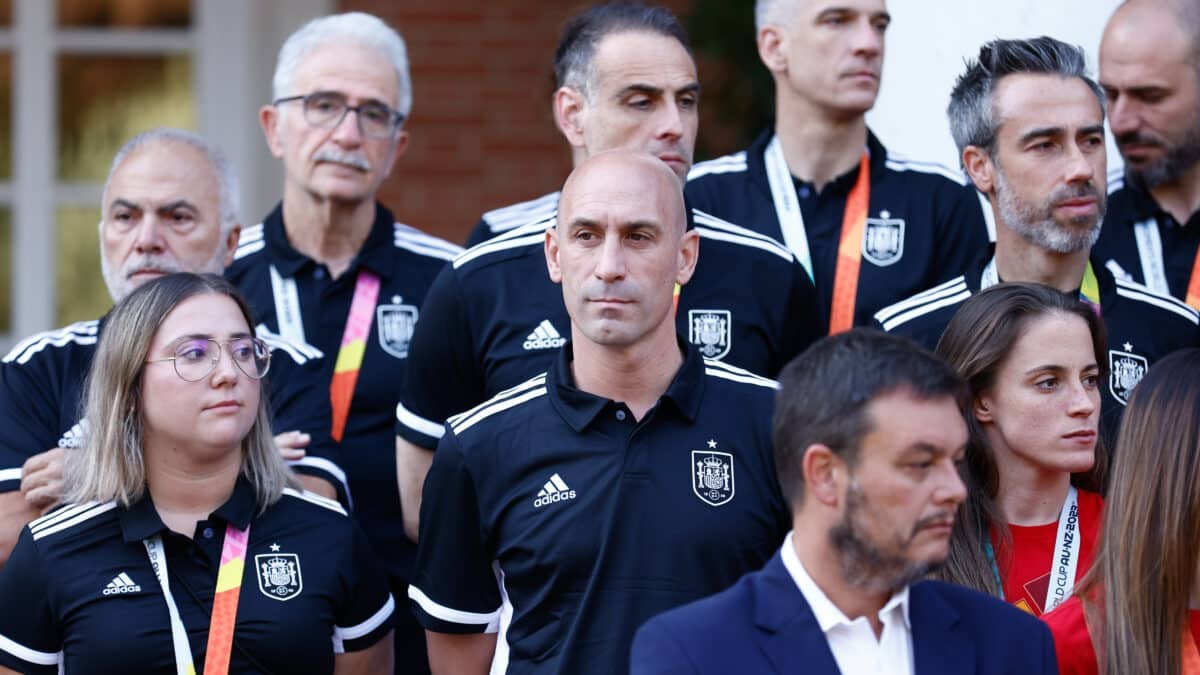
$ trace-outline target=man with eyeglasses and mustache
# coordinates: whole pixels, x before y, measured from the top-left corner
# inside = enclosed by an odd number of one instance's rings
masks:
[[[734,673],[830,675],[886,672],[893,675],[1056,673],[1053,644],[1047,626],[1000,600],[960,586],[922,579],[945,561],[956,511],[968,494],[957,469],[965,454],[969,434],[960,410],[969,393],[954,372],[940,359],[904,339],[861,328],[822,340],[787,366],[781,375],[772,432],[779,481],[791,508],[793,530],[763,569],[747,575],[726,591],[654,617],[639,629],[631,651],[631,675],[716,675]]]
[[[117,303],[147,281],[175,272],[220,273],[231,260],[240,231],[238,183],[231,165],[219,148],[190,132],[164,128],[145,132],[128,141],[116,154],[103,191],[100,228],[102,273],[112,299]],[[83,384],[105,324],[105,317],[34,335],[18,343],[0,362],[0,562],[7,559],[24,524],[59,504],[64,455],[82,447],[90,425],[81,417]],[[307,488],[328,497],[348,497],[337,450],[329,436],[329,401],[304,384],[325,370],[321,352],[309,346],[287,343],[260,326],[257,332],[272,350],[268,385],[276,442]]]
[[[1106,163],[1103,92],[1087,74],[1082,50],[1042,36],[1031,40],[998,40],[985,44],[954,86],[948,111],[951,129],[964,166],[977,189],[990,200],[997,225],[994,252],[964,275],[876,312],[875,320],[884,330],[911,337],[932,350],[959,305],[974,293],[1003,281],[1039,283],[1078,295],[1104,317],[1109,351],[1103,367],[1110,373],[1103,394],[1102,430],[1111,440],[1133,387],[1152,364],[1175,349],[1200,345],[1200,320],[1195,310],[1178,300],[1113,275],[1104,265],[1093,265],[1088,258],[1105,214]]]
[[[409,141],[404,125],[412,106],[412,90],[404,39],[378,18],[360,12],[316,18],[292,34],[280,48],[273,83],[273,101],[260,110],[260,120],[270,151],[284,163],[283,201],[257,226],[246,228],[227,276],[247,298],[259,320],[288,339],[313,345],[328,356],[325,378],[308,384],[327,392],[332,406],[332,437],[338,442],[354,505],[354,515],[386,566],[394,597],[404,598],[416,548],[405,536],[396,479],[393,427],[399,390],[406,369],[410,340],[429,286],[440,270],[461,248],[396,221],[375,196]],[[408,610],[404,607],[395,612],[396,672],[418,673],[427,669],[423,634]]]
[[[1171,295],[1200,310],[1200,84],[1200,3],[1196,0],[1135,0],[1123,3],[1111,17],[1100,46],[1100,82],[1106,93],[1109,124],[1125,164],[1123,175],[1110,177],[1109,209],[1101,235],[1094,248],[1094,258],[1119,275],[1129,277],[1160,293]]]

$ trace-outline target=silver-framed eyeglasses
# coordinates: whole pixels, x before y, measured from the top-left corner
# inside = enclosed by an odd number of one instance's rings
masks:
[[[359,127],[364,135],[375,138],[390,138],[404,121],[404,115],[385,104],[377,101],[370,101],[354,106],[350,105],[345,95],[337,92],[319,91],[310,94],[285,97],[274,100],[273,105],[297,101],[302,102],[303,115],[307,123],[315,127],[324,128],[333,128],[340,125],[350,110],[356,112]]]
[[[223,343],[213,339],[199,338],[186,338],[175,347],[175,356],[149,360],[145,363],[172,362],[176,373],[183,380],[193,382],[201,380],[214,371],[221,357],[222,345],[225,345],[233,362],[242,373],[253,379],[260,379],[266,375],[269,369],[271,353],[268,346],[263,340],[247,336],[232,339]]]

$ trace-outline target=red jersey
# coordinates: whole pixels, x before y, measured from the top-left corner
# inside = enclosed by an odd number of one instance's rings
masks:
[[[1005,600],[1035,616],[1041,616],[1050,584],[1058,527],[1057,520],[1048,524],[1035,526],[1009,525],[1012,539],[1012,551],[1004,550],[993,532],[992,541],[1000,573],[1003,580]],[[1092,564],[1102,518],[1103,498],[1097,493],[1078,490],[1079,517],[1078,522],[1080,540],[1079,559],[1076,569],[1076,581],[1082,578]]]
[[[1053,636],[1060,675],[1098,675],[1098,662],[1085,619],[1082,603],[1078,597],[1072,597],[1042,619],[1048,624]],[[1200,644],[1200,611],[1192,609],[1189,613],[1189,625],[1194,639]]]

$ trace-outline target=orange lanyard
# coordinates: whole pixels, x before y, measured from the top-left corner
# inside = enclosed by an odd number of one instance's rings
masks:
[[[375,311],[381,283],[378,276],[364,268],[358,272],[353,298],[330,385],[330,393],[332,412],[331,437],[337,442],[342,440],[354,391],[365,353],[366,343]]]
[[[1193,264],[1186,295],[1186,303],[1193,308],[1200,310],[1200,250],[1199,248]]]
[[[830,335],[849,330],[853,325],[856,300],[870,190],[869,156],[865,151],[861,157],[858,176],[855,184],[848,196],[844,212],[835,270],[829,331]]]

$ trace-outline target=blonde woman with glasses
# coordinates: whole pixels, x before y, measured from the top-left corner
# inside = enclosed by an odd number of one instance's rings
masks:
[[[85,418],[92,424],[85,448],[69,457],[66,479],[67,505],[27,525],[0,578],[0,673],[194,673],[261,672],[350,673],[391,672],[390,617],[395,606],[382,572],[361,533],[337,503],[300,490],[273,444],[261,379],[270,367],[270,351],[255,335],[248,307],[229,283],[214,275],[176,274],[144,284],[119,303],[109,317],[87,383]]]

